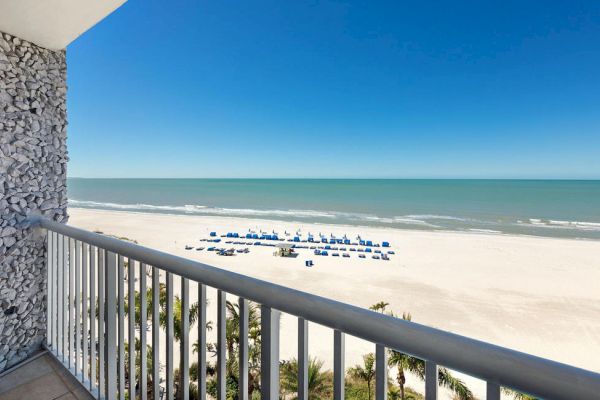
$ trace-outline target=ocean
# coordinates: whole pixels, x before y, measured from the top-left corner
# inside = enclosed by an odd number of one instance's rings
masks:
[[[575,238],[600,239],[600,181],[546,180],[394,180],[362,179],[358,180],[302,179],[98,179],[68,178],[69,207],[173,214],[227,216],[332,224],[341,224],[441,231],[456,231]]]

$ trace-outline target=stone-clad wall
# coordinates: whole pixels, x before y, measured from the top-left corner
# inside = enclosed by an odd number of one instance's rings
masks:
[[[51,51],[7,34],[0,32],[0,372],[25,358],[39,347],[45,336],[45,303],[46,289],[45,238],[27,227],[23,221],[28,213],[38,213],[58,221],[66,222],[66,166],[67,160],[66,137],[66,66],[65,51]]]

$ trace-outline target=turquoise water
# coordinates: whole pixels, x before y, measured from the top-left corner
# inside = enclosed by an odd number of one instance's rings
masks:
[[[344,224],[430,230],[449,230],[600,239],[600,181],[518,180],[331,180],[309,179],[93,179],[69,178],[68,183],[69,205],[73,207],[196,215],[216,215],[336,224]]]

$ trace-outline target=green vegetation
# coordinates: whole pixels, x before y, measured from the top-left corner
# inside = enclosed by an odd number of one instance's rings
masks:
[[[393,400],[423,400],[423,395],[406,386],[406,374],[410,373],[424,381],[425,375],[425,365],[424,361],[395,350],[389,350],[388,364],[395,379],[388,378],[388,399]],[[239,369],[238,361],[240,341],[239,332],[240,319],[239,304],[228,301],[226,305],[226,347],[227,351],[226,370],[226,399],[238,400]],[[348,369],[345,380],[345,398],[349,400],[372,400],[375,396],[375,354],[369,353],[363,356],[363,362]],[[261,345],[260,310],[258,305],[250,302],[248,306],[249,322],[248,352],[249,356],[248,375],[248,385],[249,399],[260,399],[260,349]],[[333,371],[323,369],[323,361],[310,356],[308,368],[308,383],[309,399],[318,400],[331,398],[333,393]],[[297,383],[298,363],[296,358],[280,361],[280,399],[293,400],[297,398],[298,382]],[[440,367],[438,375],[439,385],[450,390],[456,400],[474,400],[472,392],[461,380],[453,376],[448,369]],[[217,397],[216,360],[216,343],[207,343],[206,350],[209,357],[206,370],[208,396]],[[181,299],[175,295],[173,303],[174,338],[177,343],[181,340]],[[166,285],[161,282],[159,290],[159,321],[162,329],[166,329]],[[194,361],[189,368],[190,384],[190,400],[199,399],[196,383],[198,378],[198,365]],[[197,302],[190,305],[189,326],[191,330],[199,319],[200,306]],[[147,346],[148,391],[151,396],[152,384],[152,346]],[[536,398],[503,387],[503,393],[517,400],[536,400]],[[393,312],[386,311],[389,303],[381,301],[373,305],[370,309],[390,316],[397,317]],[[139,328],[141,317],[140,293],[135,291],[135,323]],[[136,373],[138,380],[141,373],[140,342],[136,337],[135,343],[136,357]],[[147,292],[147,322],[152,320],[152,295],[150,287]],[[179,397],[179,370],[175,369],[175,396]],[[126,356],[126,381],[129,385],[129,358]],[[403,313],[399,318],[409,321],[413,318],[408,313]],[[192,351],[197,354],[199,350],[199,342],[192,344]],[[125,302],[125,314],[129,311],[128,305],[129,299],[126,295]],[[209,320],[206,325],[207,330],[212,330],[212,324]],[[127,353],[129,344],[125,343]]]

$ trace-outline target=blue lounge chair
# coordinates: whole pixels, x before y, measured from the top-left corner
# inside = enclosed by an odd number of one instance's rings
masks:
[[[321,254],[323,256],[328,256],[328,252],[326,251],[322,251]]]
[[[316,255],[320,255],[321,253],[321,251],[317,249],[315,250],[314,251],[315,256]]]
[[[328,240],[326,238],[322,238],[321,241],[323,243],[328,243]]]
[[[350,244],[350,240],[348,239],[344,239],[343,243],[346,245],[349,245]]]
[[[293,240],[295,241],[293,242],[300,242],[300,237],[299,236],[295,236]]]
[[[339,253],[332,253],[332,256],[337,257],[339,257]]]
[[[357,250],[355,248],[351,248],[348,250],[353,251],[355,252]]]
[[[217,233],[216,235],[216,232],[210,232],[210,237],[216,237]]]
[[[359,254],[359,258],[363,258],[364,260],[365,256],[364,254],[363,254]]]
[[[371,253],[372,251],[372,249],[370,248],[365,248],[365,250],[364,251],[368,253]]]
[[[369,246],[373,246],[373,245],[372,241],[368,240],[367,242],[366,240],[366,245]]]
[[[384,242],[386,241],[382,242],[382,247],[390,247],[390,246],[389,242]]]
[[[364,246],[365,245],[365,241],[363,240],[359,240],[359,245]]]
[[[245,235],[246,240],[247,239],[251,239],[252,238],[252,234],[249,233]]]

